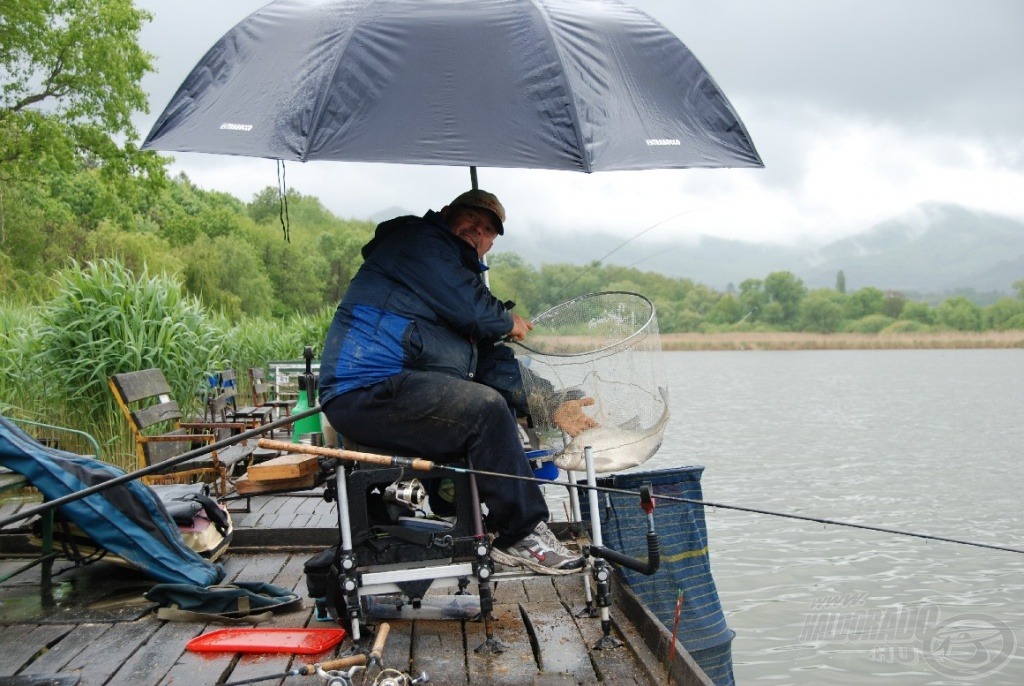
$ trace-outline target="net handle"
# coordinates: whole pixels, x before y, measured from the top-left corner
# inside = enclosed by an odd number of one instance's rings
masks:
[[[643,301],[649,306],[649,315],[646,321],[630,335],[611,344],[603,347],[581,352],[563,353],[540,351],[533,348],[521,341],[516,341],[515,344],[535,354],[553,357],[563,357],[568,358],[594,354],[621,346],[637,336],[647,328],[656,316],[655,307],[652,301],[641,294],[625,291],[605,291],[601,292],[584,294],[554,306],[537,315],[534,319],[542,317],[550,312],[584,299],[608,295],[628,295]]]

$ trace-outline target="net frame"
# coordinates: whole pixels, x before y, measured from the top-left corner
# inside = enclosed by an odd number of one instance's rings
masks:
[[[660,445],[668,417],[668,391],[660,356],[661,343],[655,304],[643,295],[627,291],[606,291],[582,295],[548,309],[532,319],[536,326],[531,336],[539,334],[543,344],[516,342],[535,435],[538,445],[556,452],[555,464],[565,470],[583,470],[582,446],[586,443],[593,447],[598,472],[617,471],[641,464],[651,457]],[[574,438],[564,434],[554,421],[554,412],[563,401],[589,397],[595,402],[584,411],[600,425]],[[550,320],[552,333],[544,334]],[[587,327],[591,330],[581,334],[579,329]]]

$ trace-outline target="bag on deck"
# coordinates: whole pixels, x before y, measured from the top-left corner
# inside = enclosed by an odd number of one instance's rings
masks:
[[[205,559],[186,544],[177,525],[160,500],[148,486],[136,480],[126,482],[59,507],[59,512],[89,536],[95,543],[158,581],[206,586],[220,581],[224,575],[223,569]],[[42,445],[0,415],[0,464],[23,475],[50,501],[124,475],[122,470],[104,462]]]

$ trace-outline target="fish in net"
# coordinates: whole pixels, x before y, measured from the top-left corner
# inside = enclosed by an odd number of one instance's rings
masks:
[[[618,291],[587,294],[562,303],[533,318],[534,328],[526,341],[515,343],[530,410],[533,437],[538,446],[555,451],[554,463],[564,470],[581,471],[585,469],[583,449],[592,447],[596,472],[619,471],[645,463],[659,449],[669,417],[669,397],[661,355],[661,343],[654,303],[640,294]]]

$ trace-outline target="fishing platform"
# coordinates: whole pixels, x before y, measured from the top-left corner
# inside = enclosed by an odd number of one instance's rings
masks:
[[[191,639],[223,625],[158,620],[155,605],[141,595],[154,583],[142,574],[102,560],[79,568],[61,558],[55,562],[53,584],[45,588],[37,571],[24,573],[0,585],[0,684],[72,686],[187,684],[191,686],[222,684],[269,675],[282,675],[297,665],[333,659],[352,647],[350,638],[326,653],[311,655],[191,652],[186,646]],[[391,627],[381,664],[416,677],[425,671],[433,684],[541,685],[606,684],[644,685],[712,683],[678,642],[673,648],[667,629],[624,584],[616,584],[610,612],[613,634],[623,645],[613,649],[595,649],[603,634],[600,620],[584,615],[584,574],[555,577],[514,574],[496,581],[493,598],[495,630],[508,649],[499,654],[480,654],[474,649],[485,641],[484,623],[470,619],[386,619]],[[336,503],[325,502],[320,491],[251,497],[248,512],[235,514],[233,543],[220,560],[228,571],[226,580],[259,579],[293,590],[304,599],[301,609],[279,613],[259,627],[319,628],[337,625],[317,620],[313,600],[306,597],[304,565],[313,554],[338,541]],[[24,524],[3,531],[0,575],[23,564],[29,527]],[[324,681],[314,675],[270,678],[264,684],[318,684]],[[0,516],[10,516],[34,503],[9,503],[0,507]],[[371,666],[365,683],[372,684],[379,673]]]

